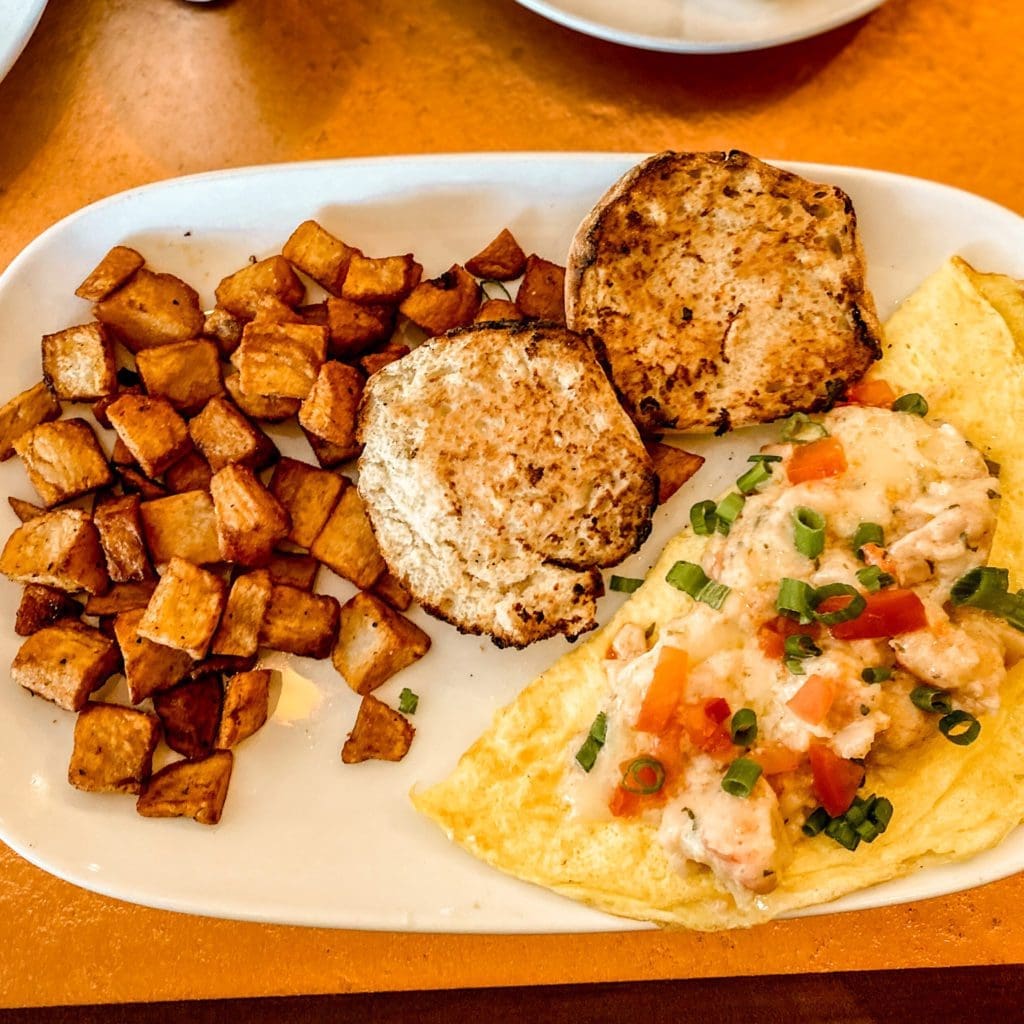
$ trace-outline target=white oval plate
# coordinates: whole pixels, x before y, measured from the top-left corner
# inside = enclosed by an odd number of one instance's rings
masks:
[[[0,837],[28,860],[83,887],[133,902],[199,914],[297,924],[399,930],[503,932],[598,931],[637,927],[505,876],[452,847],[438,829],[415,813],[405,795],[414,783],[441,779],[504,703],[568,647],[557,638],[521,652],[502,651],[416,612],[411,614],[435,639],[431,653],[378,691],[393,707],[405,685],[420,694],[416,739],[404,762],[342,766],[339,753],[359,703],[328,662],[292,661],[313,682],[320,706],[289,722],[283,701],[266,727],[239,748],[223,820],[217,827],[138,817],[131,797],[80,793],[65,782],[74,718],[10,682],[0,689]],[[507,154],[366,159],[234,170],[173,180],[115,196],[66,218],[31,244],[0,279],[0,319],[5,329],[4,398],[40,379],[39,336],[89,319],[89,307],[72,292],[110,245],[123,242],[140,248],[154,268],[184,276],[209,303],[217,281],[250,258],[277,253],[293,227],[310,216],[373,256],[413,250],[432,276],[473,254],[507,225],[528,250],[563,263],[572,231],[597,198],[637,157],[618,154]],[[794,164],[795,171],[845,187],[856,203],[869,258],[871,282],[883,314],[953,252],[979,265],[1024,277],[1024,220],[990,202],[943,186],[884,173]],[[874,906],[953,892],[1024,868],[1024,832],[1018,831],[999,848],[967,863],[924,872],[841,900],[816,912]],[[641,576],[683,522],[694,499],[721,491],[736,475],[730,452],[750,452],[753,439],[694,439],[710,460],[694,480],[657,512],[652,540],[618,572]],[[0,661],[9,664],[19,645],[11,628],[21,588],[0,579]],[[18,459],[0,464],[1,493],[36,500]],[[352,588],[323,569],[319,588],[346,600]],[[304,440],[285,437],[284,451],[311,461]],[[12,512],[0,507],[0,533],[8,534],[17,524]],[[623,598],[611,593],[600,605],[606,619]]]
[[[548,19],[579,32],[623,45],[650,50],[685,53],[717,53],[740,52],[777,46],[820,34],[855,20],[880,6],[884,0],[646,0],[625,4],[618,0],[517,0],[520,4]]]
[[[0,0],[0,81],[4,78],[19,56],[30,38],[38,23],[46,6],[46,0]]]

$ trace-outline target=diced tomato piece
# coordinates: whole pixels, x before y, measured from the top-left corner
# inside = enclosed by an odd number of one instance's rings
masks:
[[[867,543],[862,546],[861,550],[863,558],[866,564],[875,566],[883,572],[895,577],[898,575],[896,562],[888,553],[885,548],[873,543]]]
[[[858,789],[862,783],[864,775],[864,768],[855,762],[842,758],[825,744],[813,743],[810,748],[809,753],[813,777],[813,787],[815,796],[831,817],[835,817],[844,814],[849,808]]]
[[[754,750],[749,756],[761,766],[764,774],[768,776],[773,776],[796,770],[800,765],[804,756],[799,752],[780,745],[775,745]]]
[[[723,698],[718,697],[706,701],[704,707],[705,715],[716,724],[720,724],[730,717],[731,711],[728,702]]]
[[[609,802],[609,809],[614,817],[633,817],[640,813],[644,806],[645,797],[639,793],[635,793],[625,790],[621,785],[616,787]]]
[[[810,635],[813,639],[817,639],[820,634],[820,627],[818,623],[811,623],[802,625],[795,619],[788,616],[779,615],[765,623],[758,630],[758,642],[761,650],[767,658],[781,659],[784,654],[784,645],[787,637],[800,634]]]
[[[721,709],[718,701],[725,703],[727,719],[729,717],[728,706],[720,697],[703,702],[682,704],[679,709],[679,718],[690,742],[701,751],[712,754],[725,752],[733,747],[730,735],[724,724],[725,719],[717,720],[708,713],[708,705],[712,710],[712,715],[718,715]]]
[[[667,727],[684,695],[688,674],[689,660],[685,651],[671,646],[663,646],[651,682],[646,693],[634,726],[638,731],[659,734]]]
[[[837,438],[829,436],[797,447],[786,465],[788,479],[794,484],[837,476],[846,471],[847,462],[842,444]]]
[[[836,696],[836,684],[831,678],[815,674],[810,676],[803,685],[786,704],[796,715],[809,724],[816,725],[823,721],[831,708]]]
[[[924,605],[916,593],[909,590],[895,588],[882,590],[865,596],[866,605],[864,611],[856,618],[832,625],[828,628],[833,637],[843,640],[872,639],[886,638],[926,628],[928,624]],[[818,612],[833,610],[826,607],[833,600],[844,602],[844,598],[833,599],[829,598],[819,606]]]
[[[855,404],[865,406],[888,408],[895,402],[898,396],[889,383],[883,380],[861,380],[847,389],[846,396],[846,404]]]

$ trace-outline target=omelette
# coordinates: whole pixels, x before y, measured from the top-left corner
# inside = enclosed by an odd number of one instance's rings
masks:
[[[505,708],[445,781],[412,793],[413,802],[458,844],[497,868],[613,914],[674,926],[713,929],[752,924],[935,864],[961,860],[999,843],[1024,815],[1024,583],[1024,455],[1014,429],[1024,420],[1024,355],[1014,335],[1017,285],[952,259],[905,301],[886,325],[884,355],[841,407],[814,418],[798,415],[780,427],[777,441],[753,451],[733,491],[693,505],[689,526],[671,542],[642,585],[599,634],[563,657]]]

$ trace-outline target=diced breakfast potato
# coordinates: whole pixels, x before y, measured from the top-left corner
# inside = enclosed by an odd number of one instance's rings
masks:
[[[124,611],[145,608],[156,586],[156,577],[141,582],[121,583],[112,586],[106,593],[98,595],[89,595],[85,608],[85,614],[95,616],[112,616]]]
[[[254,316],[252,322],[281,323],[300,324],[305,323],[303,316],[295,309],[270,293],[264,293],[257,296],[253,303]]]
[[[523,320],[524,316],[514,302],[504,299],[489,298],[482,303],[474,319],[476,323],[490,322],[517,321]]]
[[[205,314],[202,335],[214,341],[222,357],[226,359],[236,350],[241,341],[242,333],[246,320],[235,316],[222,307],[218,306]]]
[[[59,399],[67,401],[82,401],[112,395],[118,389],[114,344],[102,324],[96,322],[68,328],[52,334],[44,335],[41,342],[43,375]]]
[[[260,729],[267,720],[269,708],[269,687],[271,674],[270,670],[254,670],[233,675],[226,682],[223,707],[216,743],[217,749],[227,749],[237,745]]]
[[[364,589],[372,586],[386,569],[367,517],[362,500],[353,485],[345,488],[326,523],[310,547],[310,553],[336,573]]]
[[[163,485],[149,478],[135,466],[126,465],[124,466],[115,466],[116,472],[121,484],[124,493],[139,494],[143,500],[150,501],[166,497],[170,493]]]
[[[273,585],[260,632],[259,645],[279,651],[317,659],[325,658],[330,654],[338,633],[339,605],[336,599],[327,595],[315,595],[291,586]]]
[[[402,760],[408,751],[416,730],[405,717],[368,693],[362,699],[353,728],[342,748],[342,761],[347,764],[359,763],[371,759],[376,759],[396,762]]]
[[[199,411],[210,398],[223,392],[218,349],[214,342],[201,339],[173,343],[140,352],[136,360],[138,370],[148,394],[166,398],[174,408],[185,415]]]
[[[347,482],[344,478],[326,470],[319,469],[297,460],[286,457],[281,459],[275,467],[269,483],[270,491],[290,515],[291,527],[287,540],[306,548],[311,546],[333,510],[341,493]]]
[[[94,316],[108,328],[133,354],[148,348],[196,337],[202,330],[204,318],[196,291],[184,282],[169,274],[154,273],[143,267],[138,270],[126,283],[94,306]]]
[[[525,316],[561,324],[565,324],[564,293],[565,268],[532,254],[527,258],[524,275],[516,295],[516,305]]]
[[[312,556],[295,553],[275,552],[266,566],[273,583],[291,586],[303,590],[312,591],[320,568],[320,563]]]
[[[107,408],[107,416],[112,426],[133,455],[145,474],[152,477],[158,476],[192,449],[192,443],[186,423],[165,398],[127,394],[122,396]]]
[[[163,726],[165,741],[171,749],[193,760],[207,757],[215,749],[224,696],[221,681],[216,674],[207,673],[154,695],[153,702],[154,708]]]
[[[386,366],[409,354],[410,350],[409,346],[394,341],[390,341],[378,350],[364,354],[359,360],[359,366],[367,376],[371,375]]]
[[[659,483],[658,503],[663,504],[701,467],[704,461],[703,457],[661,442],[651,441],[644,444],[652,460]]]
[[[254,321],[246,325],[240,346],[231,359],[239,370],[239,386],[245,392],[251,394],[303,399],[308,395],[326,358],[327,346],[327,329],[317,325]]]
[[[171,558],[137,628],[139,635],[149,640],[185,651],[195,660],[201,659],[206,653],[218,625],[225,602],[225,585],[218,576],[180,558]]]
[[[465,262],[466,268],[471,274],[483,279],[503,281],[513,280],[523,273],[526,263],[526,255],[508,228],[504,228],[484,249]]]
[[[43,584],[30,584],[25,587],[15,618],[15,632],[20,636],[28,636],[63,619],[79,619],[83,611],[83,605],[66,592]]]
[[[162,566],[176,556],[198,565],[214,563],[220,561],[220,553],[213,502],[209,492],[196,490],[143,502],[139,509],[147,547],[155,564]]]
[[[202,824],[217,824],[221,817],[228,790],[233,761],[231,751],[216,751],[202,760],[181,760],[168,765],[152,776],[143,789],[136,806],[139,814],[151,817],[190,817]]]
[[[345,363],[331,361],[324,364],[308,396],[303,402],[298,415],[299,424],[307,434],[315,436],[319,441],[331,447],[330,459],[324,458],[323,449],[315,451],[322,465],[333,465],[355,457],[362,447],[356,439],[356,420],[364,383],[363,375],[359,370]]]
[[[102,397],[93,403],[92,408],[93,416],[100,425],[108,429],[113,429],[106,412],[109,407],[122,396],[127,394],[142,395],[143,391],[140,385],[122,386],[111,394]]]
[[[192,665],[192,659],[187,652],[149,640],[139,634],[138,629],[145,613],[144,607],[118,613],[114,622],[114,634],[121,652],[129,697],[132,704],[136,704],[158,692],[173,686],[185,677]]]
[[[129,495],[124,497],[98,504],[94,511],[93,520],[98,531],[106,560],[108,574],[113,582],[128,582],[145,580],[153,575],[143,538],[139,512],[140,502],[138,495]]]
[[[288,535],[290,524],[288,514],[249,468],[236,464],[227,466],[215,473],[211,481],[211,493],[214,503],[221,556],[224,560],[247,566],[266,565],[276,544]]]
[[[216,396],[209,401],[202,411],[190,421],[188,428],[194,443],[207,460],[212,471],[216,472],[230,464],[241,464],[256,469],[264,468],[277,456],[277,450],[270,438],[244,416],[229,400],[222,396]]]
[[[210,482],[213,474],[210,465],[199,451],[192,451],[176,462],[164,473],[164,481],[169,490],[174,493],[182,493],[193,490],[209,490]]]
[[[195,662],[189,672],[189,678],[197,679],[205,675],[215,675],[219,677],[222,673],[232,674],[253,669],[256,661],[255,655],[245,657],[234,655],[224,655],[212,654],[201,661]]]
[[[305,294],[305,288],[289,262],[282,256],[273,256],[246,266],[221,281],[216,290],[216,302],[231,314],[247,320],[256,316],[261,307],[261,297],[269,294],[287,306],[293,307],[301,303]]]
[[[110,459],[111,463],[116,467],[139,467],[131,451],[119,436],[116,437]]]
[[[440,335],[451,329],[471,323],[481,301],[481,289],[474,277],[459,265],[455,264],[441,276],[421,283],[402,301],[398,311],[433,336]]]
[[[383,303],[396,304],[406,297],[419,282],[422,275],[422,266],[416,261],[411,253],[380,258],[368,258],[357,253],[352,256],[342,290],[342,297],[358,303],[378,304]]]
[[[44,381],[37,384],[19,394],[0,407],[0,460],[6,460],[14,454],[14,441],[26,431],[35,427],[42,423],[57,419],[61,414],[61,407],[51,388]]]
[[[419,627],[372,594],[358,593],[341,608],[338,640],[332,655],[333,664],[354,691],[364,695],[375,689],[396,673],[420,658],[430,649],[430,638]]]
[[[302,322],[313,325],[327,327],[329,322],[326,299],[322,302],[304,305],[299,307],[296,311],[301,317]]]
[[[395,322],[395,307],[391,305],[358,303],[344,298],[332,297],[327,300],[326,306],[329,335],[329,351],[332,356],[344,359],[359,355],[375,344],[386,341],[393,333]]]
[[[248,394],[241,389],[240,376],[237,371],[225,373],[224,383],[227,391],[235,403],[245,415],[254,419],[272,422],[282,422],[297,414],[301,403],[301,399],[273,396]]]
[[[374,584],[372,588],[373,592],[399,611],[406,611],[412,603],[412,595],[390,571],[385,571]]]
[[[112,483],[111,471],[91,425],[83,419],[77,418],[44,423],[24,433],[16,439],[14,446],[24,463],[30,481],[44,502],[49,507]]]
[[[47,510],[34,504],[12,496],[8,496],[8,502],[12,510],[21,522],[23,523],[47,514]]]
[[[271,597],[272,583],[268,570],[259,570],[238,576],[231,586],[224,613],[212,644],[212,650],[215,655],[227,655],[247,657],[257,654],[261,629]]]
[[[68,782],[77,789],[93,792],[116,792],[138,794],[151,773],[153,755],[160,737],[160,721],[155,715],[111,704],[89,702],[81,711],[75,723],[73,748],[68,769]]]
[[[101,301],[129,280],[144,264],[144,259],[140,253],[130,247],[119,245],[112,247],[76,290],[74,295],[91,302]]]
[[[66,591],[85,590],[91,594],[102,594],[109,585],[99,535],[89,515],[76,507],[52,511],[29,521],[17,528],[7,541],[0,557],[0,572],[17,582],[45,584]]]
[[[284,245],[282,255],[333,295],[339,295],[351,260],[359,250],[350,247],[330,233],[315,221],[307,220],[298,226]]]
[[[27,638],[17,653],[11,667],[11,678],[21,686],[67,710],[80,711],[85,705],[90,694],[101,686],[118,668],[119,652],[114,642],[96,629],[80,622],[65,621],[42,629]]]

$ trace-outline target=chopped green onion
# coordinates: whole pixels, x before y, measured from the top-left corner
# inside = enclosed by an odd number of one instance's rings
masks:
[[[908,393],[896,399],[891,406],[892,411],[903,412],[923,417],[928,414],[929,408],[927,401],[919,393]]]
[[[848,584],[834,583],[816,589],[811,600],[811,605],[816,619],[824,625],[832,625],[857,618],[866,609],[866,602],[863,596],[854,588]],[[830,597],[849,596],[850,600],[846,605],[834,611],[825,613],[818,613],[816,609],[822,603]]]
[[[715,530],[717,523],[717,518],[715,510],[716,506],[715,501],[705,500],[697,503],[692,506],[689,513],[691,525],[695,534],[702,536],[711,535]]]
[[[693,598],[719,611],[732,590],[727,586],[710,580],[699,565],[685,561],[677,561],[666,575],[666,580],[669,584],[686,593]]]
[[[859,560],[864,561],[862,549],[865,545],[870,543],[884,548],[884,535],[881,525],[869,522],[863,522],[858,525],[853,538],[852,547]]]
[[[874,799],[870,813],[870,819],[884,832],[891,820],[893,815],[893,806],[890,800],[883,797],[879,797]]]
[[[585,772],[590,772],[593,767],[599,752],[604,745],[607,733],[607,715],[601,711],[595,718],[590,728],[588,735],[576,754],[575,759]]]
[[[643,579],[618,576],[613,574],[610,578],[609,583],[609,589],[616,592],[631,593],[635,592],[644,583]]]
[[[756,739],[758,734],[757,715],[751,708],[742,708],[733,715],[730,724],[730,733],[732,741],[737,745],[745,747],[750,747]]]
[[[845,819],[845,815],[831,820],[824,830],[825,834],[849,851],[855,851],[861,840],[859,836],[851,825]]]
[[[817,558],[822,552],[825,544],[825,528],[826,522],[824,516],[809,507],[801,506],[793,512],[795,546],[800,553],[811,559]]]
[[[732,762],[722,780],[722,789],[734,797],[745,798],[749,796],[761,775],[763,770],[760,764],[753,760],[745,757],[740,757]]]
[[[812,837],[816,836],[826,829],[831,820],[830,816],[824,807],[819,807],[809,815],[802,827],[803,834]]]
[[[769,480],[772,475],[771,464],[764,460],[758,460],[736,480],[736,485],[740,492],[745,495],[751,494],[763,483]]]
[[[733,492],[716,505],[717,529],[724,534],[728,534],[733,524],[742,510],[745,500],[742,494]]]
[[[951,712],[952,706],[948,694],[942,689],[922,685],[914,688],[910,694],[910,701],[922,711],[946,715]]]
[[[791,657],[784,659],[784,665],[791,674],[796,675],[806,675],[806,670],[800,658]]]
[[[891,574],[885,573],[877,566],[869,566],[856,571],[856,577],[861,586],[870,593],[874,593],[881,589],[893,585],[895,579]]]
[[[867,798],[855,797],[849,809],[842,815],[831,818],[822,806],[817,808],[808,818],[802,827],[803,833],[811,837],[823,833],[850,851],[855,850],[861,841],[870,843],[885,832],[893,816],[893,804],[886,798],[872,795]]]
[[[801,624],[807,624],[813,621],[814,616],[811,603],[815,590],[806,582],[790,578],[783,578],[780,582],[780,587],[776,602],[776,608],[780,613],[797,618]]]
[[[976,740],[981,730],[981,724],[974,716],[963,710],[954,710],[940,719],[938,726],[939,730],[948,740],[957,745],[969,745]]]
[[[822,651],[811,636],[806,634],[798,634],[786,637],[784,643],[784,652],[787,657],[801,659],[821,655]]]
[[[418,707],[418,695],[412,691],[408,687],[404,687],[400,693],[399,698],[399,711],[404,714],[415,714]]]
[[[747,461],[751,463],[761,462],[764,463],[773,463],[782,462],[783,460],[782,456],[773,454],[766,454],[758,453],[749,456]]]
[[[861,675],[863,681],[869,684],[878,684],[891,678],[892,674],[892,669],[885,666],[876,666],[874,667],[867,667],[862,670]]]
[[[661,790],[665,781],[665,770],[661,762],[645,754],[634,759],[625,770],[620,784],[626,791],[643,795],[650,795]]]
[[[1024,631],[1024,590],[1013,594],[1009,593],[1009,575],[1007,569],[992,567],[980,567],[970,571],[956,581],[951,589],[951,602],[957,605],[967,605],[980,608],[1002,617],[1014,628]]]
[[[829,436],[829,432],[821,423],[812,420],[805,413],[797,412],[784,421],[780,439],[786,442],[803,444],[811,441]]]

